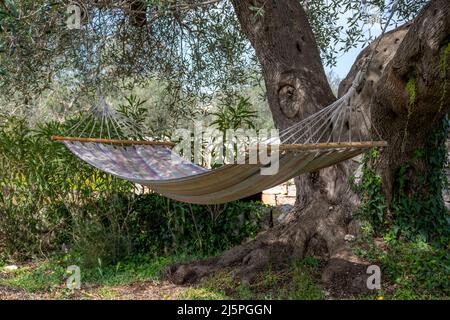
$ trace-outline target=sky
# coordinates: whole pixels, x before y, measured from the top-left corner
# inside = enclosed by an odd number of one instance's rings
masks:
[[[333,71],[333,73],[337,74],[340,79],[344,79],[352,66],[357,56],[362,49],[363,48],[353,48],[348,52],[339,58],[338,58],[336,66],[332,68],[328,67],[326,67],[326,71]]]
[[[337,59],[337,63],[335,67],[326,67],[326,72],[332,71],[336,74],[342,79],[346,76],[353,64],[357,56],[361,51],[365,47],[359,46],[360,47],[354,48],[343,54]],[[365,25],[365,33],[367,36],[371,35],[376,37],[381,34],[382,28],[383,26],[380,25],[380,23],[374,23],[369,25]],[[347,20],[353,13],[349,11],[340,18],[339,24],[345,28],[346,28],[347,24]],[[366,10],[376,16],[380,14],[379,10],[368,7]]]
[[[363,47],[356,47],[358,48],[353,48],[347,52],[337,59],[337,62],[335,67],[326,67],[326,72],[332,71],[334,73],[341,79],[345,78],[355,61],[358,55],[363,49]],[[378,31],[377,35],[380,33]]]

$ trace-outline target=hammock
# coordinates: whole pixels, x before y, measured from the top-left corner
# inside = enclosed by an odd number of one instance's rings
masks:
[[[360,69],[347,93],[335,102],[292,126],[281,131],[278,139],[267,139],[256,146],[264,145],[275,146],[279,154],[277,160],[278,171],[271,175],[262,175],[261,170],[275,163],[237,164],[230,164],[211,170],[199,166],[175,154],[171,149],[175,144],[173,142],[119,139],[119,131],[130,129],[132,133],[142,136],[132,121],[112,108],[102,98],[100,104],[90,109],[88,115],[83,117],[72,129],[76,129],[88,120],[90,127],[85,127],[78,137],[68,136],[52,136],[53,140],[62,141],[69,150],[83,161],[107,173],[148,187],[152,190],[174,200],[198,204],[219,204],[247,197],[277,185],[304,173],[314,172],[352,158],[370,149],[388,146],[387,142],[382,140],[378,132],[361,108],[352,105],[352,99],[356,93],[356,88],[360,87],[379,43],[379,39],[371,54]],[[382,32],[383,36],[399,1],[395,1],[389,18]],[[362,123],[366,130],[352,130],[351,123]],[[97,129],[100,121],[100,138],[92,138],[93,134]],[[378,135],[379,140],[366,139],[374,133]],[[101,138],[105,125],[108,138]],[[89,118],[91,114],[99,116],[100,120]],[[111,134],[111,126],[117,134]]]
[[[83,129],[77,138],[70,135],[51,137],[56,141],[62,141],[69,150],[83,161],[111,175],[145,186],[158,193],[174,200],[198,204],[219,204],[247,197],[277,185],[304,173],[313,172],[352,158],[372,148],[384,147],[388,144],[380,139],[375,141],[363,138],[377,131],[363,111],[351,105],[351,100],[362,80],[363,68],[358,74],[352,86],[344,96],[332,104],[292,126],[281,131],[279,137],[267,139],[256,144],[256,149],[266,145],[264,152],[280,152],[274,161],[251,163],[247,161],[243,164],[228,164],[213,170],[206,169],[179,156],[170,149],[176,144],[166,141],[157,141],[118,139],[122,137],[121,133],[129,130],[129,135],[142,136],[134,123],[111,107],[102,99],[98,105],[91,108],[70,131],[74,132],[83,125]],[[355,132],[346,124],[361,123],[365,125],[365,130]],[[274,165],[278,168],[275,174],[263,175],[261,171]],[[100,129],[99,135],[107,134],[107,138],[93,138],[92,135]],[[248,160],[250,147],[245,152]],[[351,135],[360,137],[355,141]]]
[[[229,164],[213,170],[209,170],[188,161],[172,153],[171,149],[167,146],[159,144],[136,144],[116,147],[106,141],[99,142],[94,139],[90,142],[83,139],[69,139],[62,137],[53,137],[54,140],[63,140],[67,148],[78,157],[87,163],[103,171],[113,175],[148,187],[158,193],[175,200],[199,204],[218,204],[240,199],[247,197],[279,184],[301,174],[318,170],[351,158],[371,148],[386,146],[385,142],[376,141],[357,143],[342,143],[338,145],[329,143],[309,145],[281,145],[281,151],[278,160],[279,171],[274,175],[260,175],[261,168],[268,166],[261,164]]]

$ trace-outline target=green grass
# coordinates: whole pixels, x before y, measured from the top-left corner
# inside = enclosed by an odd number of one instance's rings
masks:
[[[160,274],[163,269],[170,264],[173,263],[187,260],[187,257],[183,256],[154,257],[144,256],[138,256],[118,263],[114,265],[106,266],[102,266],[100,261],[96,268],[93,268],[82,271],[82,275],[85,282],[100,285],[104,285],[108,286],[128,284],[133,282],[147,280],[156,280],[160,278]]]
[[[386,241],[387,246],[387,250],[382,250],[374,245],[362,245],[358,244],[355,249],[358,254],[372,263],[379,265],[382,269],[382,290],[377,294],[387,299],[415,300],[420,299],[449,299],[450,295],[450,255],[448,250],[434,247],[427,243],[422,241],[409,242],[409,241],[390,240]]]
[[[138,255],[124,260],[114,265],[103,266],[99,260],[98,266],[89,268],[81,267],[82,289],[95,288],[94,292],[88,290],[79,294],[65,287],[68,275],[65,271],[69,265],[76,264],[76,259],[69,255],[59,259],[54,258],[23,266],[13,271],[0,271],[0,285],[21,289],[29,293],[45,293],[56,299],[89,298],[113,299],[122,298],[111,287],[152,280],[157,281],[161,279],[162,272],[169,264],[204,258],[181,254],[163,257]],[[382,267],[382,291],[350,298],[357,299],[449,299],[450,267],[449,253],[442,249],[435,248],[424,242],[387,241],[387,250],[382,250],[374,245],[370,245],[371,241],[362,239],[354,245],[356,252],[370,262]],[[180,299],[199,300],[253,299],[270,300],[284,299],[291,300],[314,300],[325,299],[324,291],[318,285],[321,269],[321,262],[310,256],[280,268],[271,268],[259,274],[255,281],[250,284],[233,278],[231,270],[224,269],[198,284],[181,292],[176,298]]]
[[[210,288],[205,288],[199,287],[201,288],[191,288],[184,292],[180,294],[179,298],[181,299],[192,300],[224,300],[231,299],[223,293]]]
[[[122,261],[115,265],[103,266],[99,260],[98,266],[93,268],[80,268],[82,286],[105,286],[105,287],[128,284],[141,281],[156,280],[160,279],[161,273],[169,264],[202,258],[193,256],[181,255],[176,255],[165,257],[156,257],[139,255]],[[62,290],[66,288],[66,280],[69,275],[65,272],[69,265],[75,264],[71,257],[67,256],[60,260],[52,259],[27,266],[23,266],[14,271],[8,271],[4,277],[0,277],[0,285],[10,286],[23,289],[29,292]]]
[[[62,286],[66,271],[59,266],[47,261],[38,264],[37,266],[25,266],[13,271],[8,271],[6,276],[0,278],[0,285],[10,286],[12,287],[24,289],[29,292],[44,291],[49,291]]]
[[[180,295],[180,298],[197,300],[214,299],[231,299],[248,300],[252,299],[265,300],[276,300],[280,299],[295,300],[316,300],[325,298],[324,292],[317,285],[317,281],[319,262],[315,259],[311,257],[307,257],[301,261],[297,261],[279,270],[274,270],[271,268],[259,275],[254,283],[248,283],[233,279],[229,270],[225,270],[212,276],[197,286],[189,289]]]

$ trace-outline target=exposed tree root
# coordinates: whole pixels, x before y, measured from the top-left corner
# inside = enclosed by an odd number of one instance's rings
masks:
[[[221,270],[231,268],[235,279],[250,283],[256,280],[258,274],[270,266],[272,269],[281,268],[292,260],[301,259],[308,255],[315,256],[328,261],[322,273],[322,284],[332,292],[340,296],[344,294],[357,294],[366,292],[366,276],[367,263],[353,253],[344,239],[347,233],[350,220],[349,209],[341,206],[330,206],[324,198],[314,202],[303,210],[294,210],[288,221],[260,234],[254,239],[231,249],[220,256],[201,261],[171,265],[167,271],[167,278],[177,284],[194,283]]]

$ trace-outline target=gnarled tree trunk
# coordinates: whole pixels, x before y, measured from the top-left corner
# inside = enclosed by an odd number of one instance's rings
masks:
[[[388,200],[392,190],[395,172],[404,161],[412,162],[420,173],[428,170],[423,161],[413,159],[414,149],[423,146],[436,121],[440,120],[449,110],[450,95],[442,96],[443,83],[449,93],[449,82],[443,82],[439,66],[439,58],[450,39],[450,4],[448,0],[434,0],[427,5],[413,23],[398,28],[388,33],[382,38],[364,83],[353,102],[366,110],[371,110],[372,119],[381,134],[381,138],[389,142],[389,146],[383,150],[376,166],[383,179],[384,190]],[[223,267],[234,267],[236,276],[251,282],[259,271],[270,265],[275,266],[294,258],[302,258],[307,254],[319,254],[328,261],[322,277],[323,281],[348,293],[355,293],[365,289],[366,264],[353,254],[343,238],[348,233],[355,233],[352,212],[358,202],[357,197],[352,193],[348,184],[349,175],[356,170],[350,161],[296,178],[297,194],[297,203],[287,222],[262,233],[255,239],[230,250],[220,257],[188,264],[173,265],[169,271],[170,278],[179,283],[195,281]],[[253,21],[251,6],[263,6],[262,1],[232,0],[235,10],[244,32],[254,47],[263,71],[269,104],[276,126],[281,130],[318,111],[335,100],[326,78],[315,39],[305,13],[298,0],[277,1],[264,6],[264,14]],[[374,48],[374,42],[362,51],[346,79],[342,82],[339,94],[343,94],[349,87],[359,67]],[[417,97],[414,103],[414,113],[410,113],[410,97],[406,88],[411,73],[416,77]],[[351,130],[362,130],[362,124],[356,119],[350,125]],[[401,134],[407,123],[410,133],[406,138]],[[413,192],[423,192],[415,188]]]

